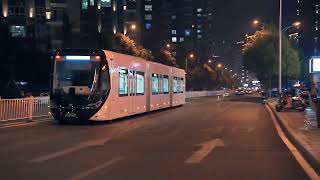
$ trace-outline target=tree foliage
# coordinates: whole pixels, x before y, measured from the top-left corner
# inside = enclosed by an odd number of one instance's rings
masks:
[[[278,32],[274,25],[267,25],[263,30],[256,31],[254,35],[248,37],[245,45],[243,51],[244,65],[246,69],[256,74],[259,80],[266,85],[270,83],[272,79],[277,79],[276,76],[278,76],[278,63],[279,65],[278,52],[279,47],[278,38]],[[294,48],[288,39],[283,35],[282,54],[282,74],[284,80],[291,80],[295,79],[299,76],[301,68],[298,51]]]
[[[143,46],[139,45],[133,40],[121,33],[117,33],[115,37],[116,47],[116,51],[122,53],[134,56],[144,58],[142,59],[150,60],[154,59],[154,58],[150,51],[144,48]]]
[[[165,47],[162,47],[160,50],[160,55],[161,56],[157,57],[156,61],[158,61],[160,63],[165,64],[170,66],[179,67],[177,64],[177,62],[176,58],[173,54],[172,50]]]

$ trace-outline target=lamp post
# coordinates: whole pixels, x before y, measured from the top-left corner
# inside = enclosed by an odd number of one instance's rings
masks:
[[[282,93],[282,0],[279,0],[279,85],[278,89],[279,93]]]
[[[192,53],[188,55],[185,60],[185,69],[187,75],[188,61],[189,58],[192,59],[194,58],[194,53],[193,55]]]

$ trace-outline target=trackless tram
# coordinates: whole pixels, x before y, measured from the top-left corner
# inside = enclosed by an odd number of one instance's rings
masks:
[[[185,103],[185,71],[180,69],[144,60],[144,59],[114,52],[105,50],[62,50],[56,52],[53,57],[54,62],[50,96],[51,102],[50,107],[53,117],[58,121],[62,122],[68,119],[73,119],[99,121],[111,120],[136,114],[182,105]]]

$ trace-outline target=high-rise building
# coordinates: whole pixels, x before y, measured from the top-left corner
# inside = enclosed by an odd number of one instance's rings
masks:
[[[44,50],[48,49],[48,44],[47,44],[49,37],[48,31],[49,27],[47,23],[48,23],[49,15],[48,13],[49,5],[47,0],[1,0],[1,11],[2,21],[8,23],[10,34],[11,32],[12,37],[19,39],[23,39],[24,42],[28,42],[24,44],[31,47],[36,47],[37,49]]]
[[[142,44],[151,50],[156,57],[160,49],[160,48],[169,43],[171,48],[173,49],[173,53],[176,57],[179,64],[183,66],[185,58],[191,53],[196,54],[195,59],[198,60],[207,61],[213,54],[213,36],[211,31],[213,27],[213,11],[214,9],[213,2],[209,0],[168,0],[164,1],[148,0],[143,0],[142,5],[142,33],[143,35]]]
[[[29,42],[34,44],[38,48],[45,51],[63,48],[104,48],[113,49],[113,36],[118,32],[123,33],[140,42],[141,37],[140,16],[140,1],[132,0],[17,0],[13,1],[9,0],[2,0],[1,6],[1,14],[5,22],[9,24],[9,28],[12,36],[26,40],[30,40]]]
[[[299,27],[298,34],[298,42],[300,49],[301,47],[306,56],[310,57],[311,56],[319,56],[320,54],[319,49],[320,51],[320,13],[319,15],[320,7],[320,1],[318,0],[296,0],[297,6],[296,12],[295,13],[297,17],[297,20],[301,22],[301,27]]]

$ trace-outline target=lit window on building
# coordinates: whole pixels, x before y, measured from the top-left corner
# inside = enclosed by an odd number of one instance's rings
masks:
[[[88,0],[82,0],[82,8],[83,10],[87,10],[88,8]]]
[[[315,24],[315,29],[317,32],[319,28],[318,25],[318,21],[316,21]]]
[[[172,30],[171,32],[173,35],[177,34],[177,31],[176,30]]]
[[[94,0],[90,0],[90,6],[94,6]]]
[[[177,37],[172,37],[172,42],[177,42]]]
[[[171,18],[173,20],[177,19],[176,18],[176,15],[172,15]]]
[[[152,27],[151,23],[146,23],[145,25],[145,29],[150,30]]]
[[[297,10],[297,16],[301,15],[300,14],[300,12],[298,8]]]
[[[185,36],[190,36],[191,32],[189,29],[186,29],[185,32]]]
[[[111,7],[111,0],[101,0],[101,7]]]
[[[25,26],[10,26],[10,27],[9,29],[12,37],[25,37],[26,35],[26,31]]]
[[[202,12],[202,10],[203,9],[199,8],[198,7],[197,12]]]
[[[152,15],[150,14],[145,14],[145,20],[152,20]]]
[[[197,32],[198,34],[203,32],[201,31],[203,30],[198,29]]]
[[[152,11],[152,5],[145,5],[145,11]]]
[[[316,14],[319,14],[319,5],[315,5],[315,8]]]
[[[197,36],[198,39],[201,39],[202,37],[201,33],[200,35],[199,33]]]
[[[197,14],[197,17],[201,17],[202,15],[201,14]]]
[[[180,42],[184,42],[184,38],[182,37],[180,37]]]

